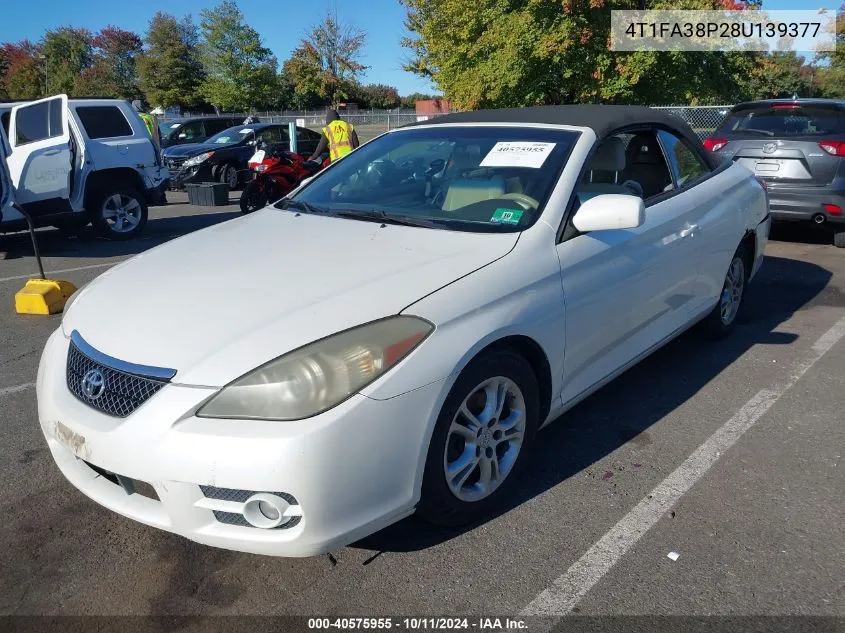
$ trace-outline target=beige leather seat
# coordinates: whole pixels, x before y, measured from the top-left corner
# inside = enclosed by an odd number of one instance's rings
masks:
[[[459,208],[487,200],[499,198],[506,193],[506,182],[501,176],[494,176],[488,179],[462,179],[453,181],[449,186],[442,207],[443,211],[454,211]]]

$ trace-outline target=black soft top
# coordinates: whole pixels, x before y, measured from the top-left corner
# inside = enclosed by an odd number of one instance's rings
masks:
[[[607,137],[623,128],[641,126],[654,126],[666,129],[685,139],[713,167],[718,165],[701,144],[700,140],[687,123],[677,116],[665,111],[642,106],[604,105],[557,105],[471,111],[438,116],[412,125],[423,125],[457,123],[465,124],[480,123],[533,123],[567,125],[591,128],[600,140]]]

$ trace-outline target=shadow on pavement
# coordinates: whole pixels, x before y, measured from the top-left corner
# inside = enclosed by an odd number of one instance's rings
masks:
[[[39,249],[44,257],[108,258],[112,257],[134,255],[164,243],[177,237],[241,216],[240,212],[228,211],[211,212],[159,218],[150,218],[144,231],[139,237],[125,242],[113,241],[97,237],[90,226],[83,229],[78,237],[69,237],[57,229],[42,229],[37,231]],[[7,251],[9,258],[33,256],[31,243],[28,233],[21,232],[7,235],[0,235],[0,251]]]
[[[772,224],[770,239],[774,241],[826,245],[833,245],[833,232],[829,226],[818,227],[814,225],[794,222],[781,222]]]
[[[819,296],[832,278],[830,272],[814,264],[785,258],[767,257],[758,276],[749,288],[744,311],[733,335],[724,341],[712,342],[692,330],[652,355],[571,410],[541,433],[519,488],[497,513],[469,526],[454,530],[434,527],[412,516],[352,545],[370,550],[401,552],[420,550],[451,539],[538,496],[593,464],[628,442],[651,443],[646,430],[692,397],[717,375],[752,347],[762,344],[790,345],[796,341],[797,335],[773,331],[779,325]],[[839,304],[842,295],[833,291],[830,295]]]

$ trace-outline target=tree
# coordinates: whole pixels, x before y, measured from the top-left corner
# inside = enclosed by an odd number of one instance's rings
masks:
[[[258,33],[243,22],[243,15],[233,0],[224,0],[213,9],[203,11],[200,25],[203,37],[200,47],[202,62],[207,76],[200,88],[201,94],[216,108],[231,111],[244,111],[267,106],[276,99],[277,71],[278,63],[270,50],[264,46]]]
[[[401,101],[398,91],[395,87],[381,84],[370,84],[359,87],[359,93],[363,106],[376,109],[390,109],[398,107]]]
[[[408,8],[406,26],[412,35],[402,42],[412,52],[405,69],[434,80],[450,100],[463,109],[559,103],[594,102],[647,103],[705,103],[736,98],[736,89],[728,79],[747,71],[744,53],[712,53],[665,51],[612,52],[609,47],[610,9],[704,9],[725,8],[727,0],[684,0],[682,8],[676,0],[501,0],[468,9],[465,3],[455,0],[401,0]],[[735,8],[759,7],[759,0],[730,3]]]
[[[128,99],[132,100],[141,97],[137,74],[136,59],[142,48],[142,39],[134,33],[111,26],[105,28],[93,38],[92,43],[94,48],[92,65],[83,70],[75,86],[79,94]]]
[[[93,53],[92,34],[86,29],[67,27],[61,27],[47,32],[42,39],[41,50],[45,56],[47,83],[46,90],[47,94],[65,93],[72,96],[81,94],[77,87],[77,83],[84,70],[90,66],[93,60]]]
[[[836,50],[832,52],[825,52],[817,56],[816,62],[820,64],[818,70],[818,78],[821,92],[825,97],[841,99],[845,98],[845,2],[839,8],[836,23]]]
[[[413,93],[407,96],[401,97],[401,107],[408,109],[414,109],[417,101],[426,100],[430,100],[438,98],[434,96],[422,93]]]
[[[44,93],[44,72],[43,65],[38,58],[39,48],[27,39],[16,44],[8,43],[0,47],[0,91],[4,98],[15,100],[30,100],[40,98]]]
[[[359,76],[367,67],[360,62],[367,33],[352,26],[341,27],[331,15],[327,15],[320,24],[316,25],[293,52],[291,58],[284,63],[285,73],[290,77],[297,95],[310,99],[319,99],[324,104],[328,103],[335,104],[350,97],[353,92]]]
[[[753,69],[746,88],[747,98],[758,99],[785,97],[790,97],[796,94],[802,97],[815,97],[814,90],[812,69],[805,64],[805,59],[792,51],[784,52],[778,51],[759,56],[759,65]]]
[[[140,87],[150,105],[166,108],[174,106],[189,107],[197,105],[200,100],[199,87],[204,77],[204,70],[199,57],[197,29],[190,16],[186,16],[179,22],[173,15],[158,11],[151,20],[145,37],[146,49],[137,59]]]

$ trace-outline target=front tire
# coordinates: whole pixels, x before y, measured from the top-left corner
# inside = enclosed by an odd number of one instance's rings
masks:
[[[509,350],[501,350],[488,353],[472,361],[461,373],[446,399],[437,420],[430,444],[423,478],[421,499],[417,509],[418,513],[431,523],[447,526],[461,525],[486,516],[505,499],[516,481],[530,451],[539,423],[539,392],[536,377],[529,363],[521,355]]]
[[[703,322],[703,326],[710,335],[716,338],[722,338],[731,333],[741,312],[750,270],[748,264],[749,260],[747,248],[741,244],[731,259],[723,284],[723,288],[716,305]]]
[[[268,201],[267,188],[265,184],[263,187],[259,181],[255,180],[247,184],[242,193],[240,200],[240,209],[243,214],[251,213],[267,206]]]
[[[233,163],[226,163],[219,171],[218,175],[220,183],[226,183],[231,191],[237,189],[240,181],[237,168]]]
[[[148,208],[143,196],[133,187],[126,185],[119,185],[97,196],[94,208],[93,223],[98,233],[103,236],[116,241],[123,241],[132,239],[142,232],[148,219]]]

